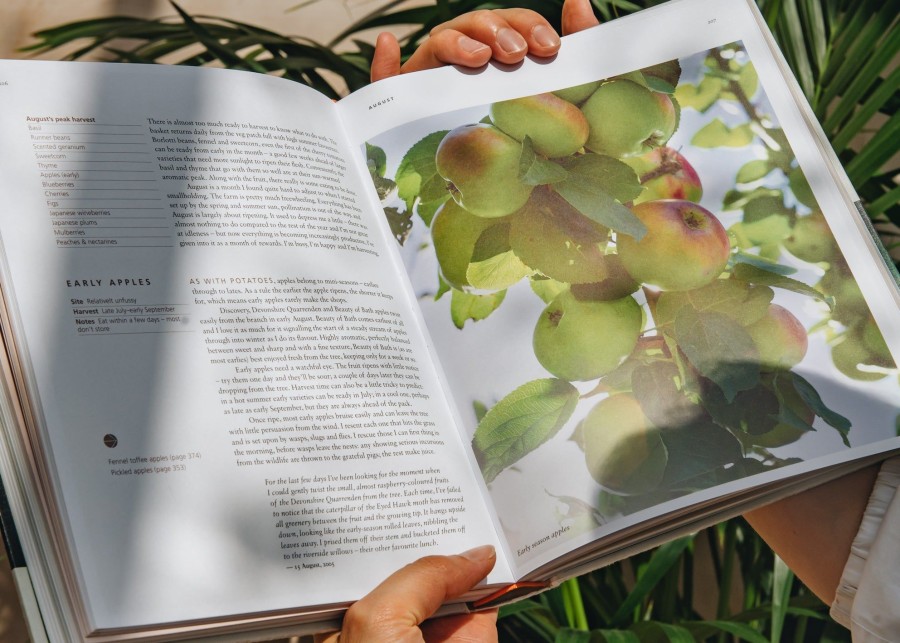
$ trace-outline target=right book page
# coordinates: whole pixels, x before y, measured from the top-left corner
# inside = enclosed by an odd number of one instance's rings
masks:
[[[679,512],[697,502],[898,446],[897,294],[846,190],[803,116],[746,4],[683,1],[565,40],[554,78],[538,63],[507,75],[496,69],[458,83],[461,88],[492,100],[449,99],[458,109],[412,120],[365,137],[369,166],[421,305],[425,319],[519,570],[525,573],[572,549],[665,512]],[[658,52],[631,54],[644,46]]]

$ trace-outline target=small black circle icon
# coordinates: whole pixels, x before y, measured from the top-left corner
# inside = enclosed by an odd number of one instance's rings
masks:
[[[118,445],[118,440],[116,436],[112,434],[106,434],[103,438],[104,445],[110,448],[114,448]]]

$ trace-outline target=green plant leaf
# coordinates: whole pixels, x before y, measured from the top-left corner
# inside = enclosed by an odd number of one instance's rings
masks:
[[[680,624],[696,635],[702,632],[699,637],[705,641],[709,636],[708,631],[710,628],[734,635],[738,640],[745,641],[749,643],[769,643],[769,640],[752,627],[748,625],[734,621],[718,620],[708,620],[696,623],[686,622]]]
[[[451,293],[451,304],[450,309],[451,319],[457,328],[462,329],[467,320],[478,321],[485,319],[499,307],[506,295],[506,291],[502,290],[495,293],[481,295],[463,292],[452,288]]]
[[[401,212],[398,208],[392,207],[385,207],[384,212],[393,236],[398,242],[402,246],[406,240],[412,228],[412,223],[410,214],[405,211]]]
[[[812,410],[827,423],[838,431],[846,447],[850,446],[848,435],[852,423],[845,417],[827,407],[818,392],[811,383],[796,372],[791,371],[789,374],[793,379],[794,387],[807,405]]]
[[[633,168],[618,159],[604,155],[591,153],[576,157],[569,162],[566,166],[569,172],[576,177],[595,185],[604,192],[621,203],[627,202],[639,197],[643,190],[640,180]]]
[[[600,643],[641,643],[641,639],[633,632],[626,630],[598,629],[600,630],[593,630],[592,633],[601,636]]]
[[[665,292],[657,301],[655,319],[658,327],[668,326],[675,320],[678,313],[684,306],[689,306],[699,312],[714,312],[726,315],[743,326],[748,325],[758,320],[766,313],[774,295],[772,289],[766,286],[758,286],[733,279],[717,279],[707,286],[687,291]]]
[[[754,267],[760,270],[777,275],[784,276],[796,273],[796,269],[790,266],[779,264],[774,261],[755,255],[742,252],[737,252],[732,255],[731,259],[734,266],[738,264],[746,264]]]
[[[592,643],[592,637],[590,632],[567,627],[563,627],[558,630],[554,639],[554,643]]]
[[[678,60],[672,60],[642,69],[641,71],[645,78],[649,87],[655,91],[670,94],[674,93],[679,81],[681,74],[681,67]]]
[[[564,180],[568,177],[568,173],[563,167],[536,154],[531,138],[526,136],[522,144],[522,152],[520,157],[518,178],[525,184],[535,186],[556,183]]]
[[[382,148],[372,145],[367,142],[365,145],[367,167],[374,184],[381,200],[385,199],[388,193],[397,186],[393,181],[384,178],[386,167],[386,154]]]
[[[504,289],[513,285],[534,272],[520,260],[511,249],[505,252],[480,261],[474,261],[469,264],[466,273],[466,278],[472,286],[479,289],[492,290]]]
[[[572,414],[579,398],[579,391],[571,383],[557,379],[541,379],[529,382],[517,388],[490,409],[477,427],[473,440],[473,448],[486,482],[491,482],[502,471],[555,435]]]
[[[667,466],[660,487],[670,489],[708,487],[709,483],[690,484],[699,477],[741,460],[742,454],[740,442],[726,429],[704,417],[686,425],[666,425],[660,435],[666,448],[668,459]]]
[[[742,124],[730,129],[722,120],[715,118],[695,133],[691,140],[692,145],[703,148],[734,147],[738,148],[747,146],[754,140],[755,136],[750,124]]]
[[[774,168],[770,162],[766,160],[754,160],[746,163],[738,171],[736,179],[736,183],[749,183],[763,178],[771,172]]]
[[[430,181],[435,181],[439,179],[435,162],[435,154],[438,146],[449,130],[443,130],[429,134],[414,144],[407,152],[401,161],[394,179],[397,184],[399,197],[405,201],[408,210],[412,210],[416,199],[420,196],[420,190]]]
[[[723,90],[724,84],[722,79],[705,76],[698,85],[693,85],[682,83],[676,89],[675,96],[679,103],[684,108],[691,108],[704,113],[717,102]]]
[[[569,179],[555,186],[556,191],[573,207],[588,218],[617,232],[629,235],[639,240],[646,234],[646,226],[634,214],[631,210],[621,204],[591,181],[575,175],[570,175]]]
[[[745,329],[728,315],[717,312],[700,312],[691,307],[685,306],[680,309],[676,316],[672,335],[683,353],[699,373],[713,382],[721,389],[727,400],[732,401],[739,391],[746,390],[756,385],[759,377],[759,355],[753,341]]]
[[[774,561],[773,586],[773,602],[771,622],[771,643],[780,643],[790,595],[794,577],[793,573],[780,557],[776,556]]]
[[[662,579],[673,567],[679,560],[682,554],[692,541],[692,537],[688,536],[673,540],[661,546],[654,551],[648,563],[641,569],[635,583],[634,587],[620,606],[612,618],[612,623],[620,625],[628,622],[632,612],[644,602]]]
[[[734,277],[745,282],[780,288],[812,297],[827,304],[833,310],[833,299],[804,283],[769,269],[762,264],[752,265],[746,262],[740,262],[735,265],[733,271]]]
[[[549,278],[532,278],[530,281],[530,286],[532,290],[545,304],[549,304],[558,294],[568,289],[568,285]]]

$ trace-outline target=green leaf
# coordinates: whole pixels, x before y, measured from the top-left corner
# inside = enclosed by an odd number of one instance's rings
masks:
[[[729,316],[718,312],[699,312],[692,307],[684,306],[678,312],[675,319],[673,336],[682,352],[700,373],[718,386],[729,401],[733,400],[738,392],[755,386],[759,378],[759,354],[752,339],[744,328]]]
[[[791,371],[794,387],[807,405],[812,410],[827,423],[839,432],[845,445],[849,447],[848,433],[852,425],[849,419],[832,410],[826,406],[818,392],[811,383],[796,372]]]
[[[896,112],[879,130],[879,136],[868,143],[846,166],[847,175],[854,184],[859,184],[880,170],[897,152],[897,140],[900,140],[900,112]]]
[[[509,394],[489,410],[476,429],[473,441],[473,448],[486,482],[491,483],[499,473],[554,436],[569,418],[576,407],[579,396],[578,390],[571,383],[558,379],[540,379],[522,385]]]
[[[472,286],[479,289],[494,290],[508,288],[527,276],[531,275],[534,271],[524,264],[512,250],[502,253],[481,261],[474,261],[469,264],[466,273],[466,278]]]
[[[738,252],[731,256],[734,265],[741,264],[746,264],[776,275],[786,276],[798,272],[795,268],[777,263],[763,257],[742,252]]]
[[[655,316],[657,327],[665,327],[672,323],[683,308],[688,306],[698,313],[719,313],[727,316],[742,326],[746,326],[755,322],[765,315],[775,294],[770,287],[751,284],[733,279],[718,279],[707,285],[693,290],[664,292],[657,301]]]
[[[768,196],[782,198],[782,191],[769,188],[760,187],[748,192],[737,190],[729,190],[726,194],[723,200],[723,210],[741,210],[749,203],[758,198]]]
[[[698,85],[682,84],[677,87],[675,94],[676,99],[683,108],[691,108],[701,112],[705,112],[716,103],[719,98],[724,86],[722,79],[705,76]]]
[[[520,157],[518,178],[525,184],[535,186],[560,182],[568,178],[568,173],[563,167],[536,154],[530,137],[526,136],[522,145],[522,152]]]
[[[392,207],[385,207],[384,212],[393,236],[398,242],[402,246],[406,240],[412,228],[412,223],[410,214],[405,211],[401,212],[398,208]]]
[[[602,641],[606,643],[641,643],[641,641],[637,634],[627,630],[619,630],[601,629],[599,630],[593,630],[594,633],[603,636]]]
[[[604,192],[621,203],[631,201],[639,196],[643,190],[640,179],[633,168],[618,159],[609,156],[597,154],[585,154],[571,160],[566,167],[571,174],[579,178],[592,183]]]
[[[568,285],[549,278],[531,278],[530,285],[532,290],[545,304],[549,304],[558,294],[568,289]]]
[[[634,214],[631,210],[621,204],[591,181],[577,176],[570,176],[570,178],[556,186],[556,191],[571,205],[582,214],[592,220],[620,233],[629,235],[640,241],[646,233],[646,227]]]
[[[697,147],[706,148],[731,147],[745,147],[752,143],[755,137],[750,124],[742,124],[730,129],[722,120],[717,118],[711,121],[695,133],[691,140],[691,144]]]
[[[422,187],[428,182],[437,180],[438,175],[435,162],[435,154],[438,146],[449,130],[443,130],[428,135],[420,140],[411,147],[404,156],[398,168],[395,178],[398,188],[398,194],[406,203],[408,210],[412,210],[415,200],[419,197]]]
[[[754,628],[746,624],[734,621],[714,620],[708,620],[695,623],[687,622],[681,624],[694,633],[701,629],[705,635],[708,628],[713,628],[734,635],[738,640],[750,643],[770,643],[767,639]],[[708,635],[702,638],[707,639]],[[699,626],[695,629],[694,625]]]
[[[386,154],[382,148],[372,145],[367,142],[365,145],[367,164],[371,173],[378,176],[383,177],[386,170]]]
[[[781,558],[776,555],[774,560],[773,587],[773,601],[771,623],[771,643],[780,643],[793,581],[795,576]]]
[[[452,321],[457,328],[462,329],[466,321],[471,320],[476,322],[487,318],[502,302],[506,294],[505,290],[483,295],[473,294],[451,289],[451,304],[450,311]]]
[[[617,610],[611,620],[612,623],[622,625],[630,621],[632,612],[646,600],[662,579],[673,567],[680,560],[682,553],[692,541],[692,537],[687,536],[666,543],[654,551],[649,561],[640,571],[633,588]]]
[[[682,426],[666,425],[660,434],[666,449],[668,461],[660,488],[670,489],[708,487],[708,483],[690,485],[689,483],[704,475],[741,460],[743,454],[740,443],[731,432],[708,419],[700,419],[691,424]]]
[[[554,643],[591,643],[592,637],[591,632],[564,627],[558,630],[554,639]]]
[[[754,160],[748,162],[739,169],[736,179],[736,183],[748,183],[756,181],[763,178],[771,172],[774,168],[772,164],[766,160]]]
[[[655,91],[670,94],[674,93],[681,76],[681,67],[678,60],[672,60],[642,69],[641,71],[645,78],[649,87]]]
[[[833,299],[804,283],[757,265],[742,262],[735,265],[733,271],[734,277],[746,282],[780,288],[812,297],[827,304],[833,310]]]
[[[749,62],[737,69],[737,73],[733,75],[733,82],[737,83],[736,87],[731,82],[727,85],[721,96],[722,100],[740,100],[735,93],[736,90],[749,100],[753,98],[759,88],[758,76],[754,66]],[[730,69],[734,70],[738,66],[735,62],[731,61]]]

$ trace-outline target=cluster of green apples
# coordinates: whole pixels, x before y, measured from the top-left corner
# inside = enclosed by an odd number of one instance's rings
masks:
[[[451,196],[437,211],[431,223],[431,234],[442,278],[457,291],[480,292],[485,289],[484,267],[492,268],[493,286],[500,289],[526,277],[546,304],[533,329],[533,351],[539,363],[554,377],[571,382],[598,381],[598,389],[610,393],[580,423],[575,436],[593,478],[611,492],[628,495],[648,492],[662,482],[669,459],[661,426],[651,421],[630,389],[629,370],[654,359],[687,365],[678,376],[684,400],[695,407],[698,415],[709,416],[697,396],[691,397],[689,383],[703,379],[680,352],[674,324],[679,310],[699,300],[721,302],[722,314],[732,316],[766,374],[757,388],[788,406],[800,417],[815,415],[792,391],[781,391],[772,374],[790,369],[804,357],[807,349],[807,331],[789,311],[772,303],[773,289],[733,279],[727,269],[733,252],[730,237],[717,216],[699,204],[703,192],[700,178],[684,156],[666,145],[678,126],[681,111],[670,92],[652,90],[640,72],[554,92],[494,103],[483,121],[454,128],[443,137],[435,153],[435,165]],[[601,224],[584,203],[567,194],[565,170],[602,158],[606,166],[628,171],[635,188],[622,203],[631,212],[643,234],[628,233]],[[738,421],[733,430],[746,445],[777,446],[799,438],[804,431],[776,420],[777,412],[768,425],[749,434]],[[531,182],[523,173],[523,150],[528,145],[539,158],[562,169],[561,177]],[[735,288],[766,300],[751,313],[733,307]],[[648,328],[648,312],[655,320],[655,329]],[[638,291],[648,306],[639,304]]]
[[[798,166],[788,171],[788,186],[796,201],[809,209],[810,213],[800,215],[790,212],[790,228],[784,229],[773,216],[771,224],[754,227],[743,222],[738,224],[749,245],[770,248],[770,252],[783,250],[801,261],[818,265],[824,269],[824,274],[816,286],[819,291],[833,299],[834,305],[829,317],[835,323],[828,328],[828,341],[831,347],[832,361],[838,370],[850,378],[863,381],[877,380],[886,377],[886,369],[896,368],[885,341],[874,320],[863,295],[848,266],[820,209],[807,180]]]

